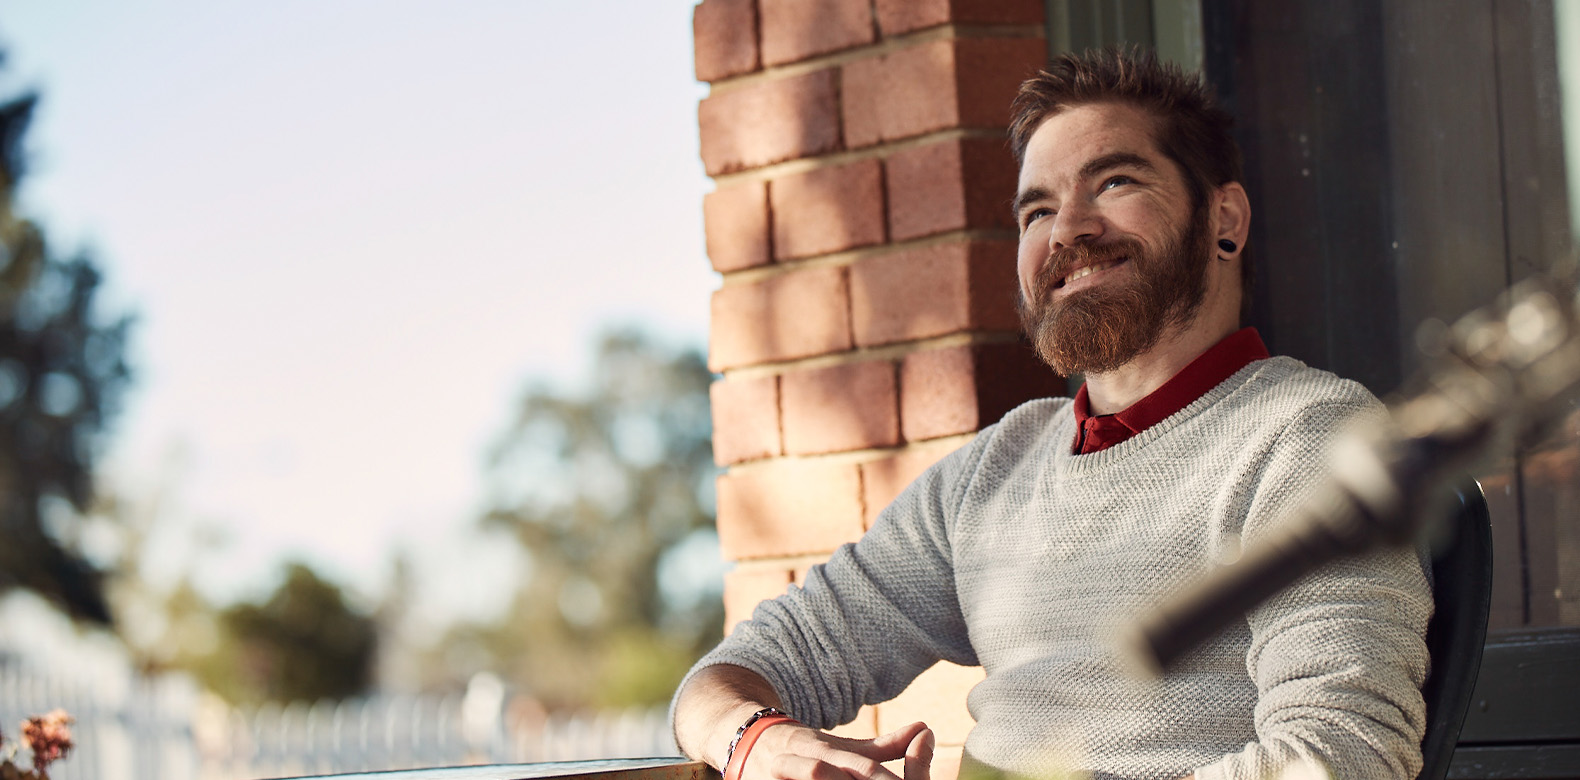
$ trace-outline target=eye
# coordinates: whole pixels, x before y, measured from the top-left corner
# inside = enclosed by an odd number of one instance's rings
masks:
[[[1052,216],[1057,213],[1050,208],[1040,207],[1027,211],[1022,218],[1022,229],[1028,226],[1035,221],[1044,217]]]
[[[1128,176],[1122,175],[1117,175],[1105,180],[1100,187],[1100,191],[1107,191],[1119,186],[1134,183],[1134,180]]]

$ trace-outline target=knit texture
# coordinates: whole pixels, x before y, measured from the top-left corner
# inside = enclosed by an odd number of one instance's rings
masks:
[[[850,720],[861,705],[889,700],[938,660],[985,667],[986,677],[969,695],[968,706],[977,723],[965,746],[969,761],[1034,777],[1081,770],[1100,777],[1264,780],[1294,760],[1317,760],[1340,778],[1415,778],[1426,713],[1419,691],[1429,665],[1423,637],[1433,605],[1421,562],[1413,550],[1392,550],[1332,564],[1303,579],[1197,650],[1161,680],[1145,682],[1128,673],[1117,636],[1177,588],[1239,555],[1322,482],[1329,445],[1348,424],[1386,419],[1381,405],[1363,387],[1287,358],[1254,362],[1174,415],[1111,449],[1087,455],[1070,454],[1074,425],[1068,398],[1024,404],[925,473],[885,510],[861,542],[842,548],[787,595],[763,605],[698,665],[737,664],[763,675],[799,720],[824,729]]]

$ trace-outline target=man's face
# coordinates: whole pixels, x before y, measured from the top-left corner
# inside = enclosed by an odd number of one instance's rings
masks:
[[[1018,260],[1022,322],[1040,356],[1061,374],[1110,372],[1155,346],[1168,328],[1188,325],[1201,303],[1205,290],[1205,267],[1212,255],[1206,207],[1192,211],[1189,190],[1178,166],[1157,150],[1153,137],[1154,120],[1142,110],[1123,104],[1105,103],[1071,107],[1047,119],[1030,138],[1019,179],[1016,210],[1020,233]]]

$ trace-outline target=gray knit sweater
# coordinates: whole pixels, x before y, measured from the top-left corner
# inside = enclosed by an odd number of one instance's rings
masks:
[[[1344,780],[1416,777],[1425,716],[1419,689],[1429,663],[1422,638],[1433,606],[1420,560],[1412,550],[1393,551],[1333,564],[1301,581],[1195,652],[1161,681],[1141,682],[1126,673],[1115,633],[1182,584],[1235,557],[1243,540],[1250,545],[1319,482],[1334,435],[1357,418],[1382,419],[1382,406],[1360,386],[1285,357],[1254,362],[1170,418],[1111,448],[1089,455],[1071,455],[1074,422],[1068,399],[1037,400],[1020,407],[926,472],[891,505],[859,543],[841,548],[798,589],[767,603],[699,664],[734,663],[762,674],[801,721],[824,729],[851,720],[862,704],[886,701],[937,660],[984,667],[986,677],[967,698],[977,724],[966,744],[969,760],[1016,773],[1045,776],[1075,770],[1105,777],[1264,780],[1293,759],[1315,758]]]

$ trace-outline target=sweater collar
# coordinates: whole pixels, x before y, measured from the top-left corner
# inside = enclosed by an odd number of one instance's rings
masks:
[[[1255,327],[1245,327],[1229,335],[1200,355],[1161,386],[1126,409],[1110,415],[1091,415],[1087,386],[1083,383],[1072,403],[1076,426],[1072,452],[1076,454],[1088,454],[1105,449],[1128,439],[1176,413],[1249,364],[1270,356]]]

